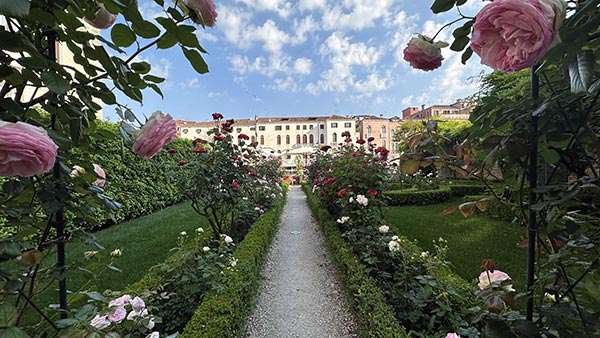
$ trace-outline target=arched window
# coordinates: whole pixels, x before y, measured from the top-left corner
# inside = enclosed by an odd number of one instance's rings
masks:
[[[367,128],[367,137],[371,137],[372,135],[372,129],[369,125]]]
[[[281,135],[277,135],[277,144],[280,145],[281,145],[281,141],[283,141],[281,139]]]
[[[299,144],[301,143],[301,137],[302,136],[298,135],[296,137],[296,143]]]
[[[337,133],[333,133],[332,137],[332,141],[333,143],[337,143]]]
[[[256,141],[256,136],[252,136],[251,139],[251,143],[255,143]]]
[[[290,136],[288,135],[286,135],[286,144],[288,144],[289,146],[290,142]]]
[[[260,144],[263,145],[264,145],[264,135],[261,135],[260,138]]]
[[[303,135],[303,144],[306,144],[307,142],[307,135]]]
[[[320,137],[320,143],[323,144],[325,143],[325,139],[324,134],[321,134]]]
[[[382,126],[381,129],[381,135],[382,133],[381,137],[384,138],[386,137],[387,133],[386,127],[384,126]]]
[[[309,142],[310,144],[314,144],[314,136],[311,134],[309,137]]]

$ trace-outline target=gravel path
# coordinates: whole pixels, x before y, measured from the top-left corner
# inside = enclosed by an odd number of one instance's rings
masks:
[[[314,222],[304,194],[299,187],[290,187],[280,227],[268,256],[263,273],[264,280],[258,298],[256,307],[248,322],[248,337],[267,337],[271,338],[286,337],[357,337],[353,332],[356,327],[344,298],[341,286],[336,279],[334,267],[328,257],[322,234]]]

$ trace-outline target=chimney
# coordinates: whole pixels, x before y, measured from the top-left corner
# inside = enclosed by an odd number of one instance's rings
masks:
[[[421,105],[421,110],[425,110],[425,105],[423,105],[425,104]]]

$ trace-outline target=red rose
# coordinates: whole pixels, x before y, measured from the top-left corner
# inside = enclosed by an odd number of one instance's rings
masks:
[[[223,119],[223,115],[217,112],[212,114],[212,118],[215,120],[218,120]]]
[[[207,153],[207,149],[202,145],[197,145],[193,150],[194,153],[198,154]]]
[[[168,152],[169,154],[173,155],[177,153],[177,150],[175,149],[169,149]]]
[[[330,176],[326,177],[323,181],[323,185],[330,185],[334,183],[335,181],[335,179],[333,177]]]
[[[362,139],[359,139],[355,142],[358,143],[360,145],[362,145],[366,143],[366,142],[365,140],[361,138]]]
[[[341,136],[344,137],[350,138],[351,136],[350,132],[348,131],[346,131],[342,133]]]
[[[342,189],[337,192],[337,196],[340,198],[346,198],[348,196],[349,190],[345,188]]]
[[[206,144],[207,142],[207,141],[200,138],[198,138],[193,141],[193,145],[195,146],[199,144]]]
[[[382,146],[379,147],[375,149],[375,153],[379,154],[379,158],[384,161],[386,161],[388,158],[389,150]]]
[[[237,136],[238,138],[239,139],[244,140],[248,140],[251,138],[247,135],[242,133]]]
[[[225,135],[221,134],[217,134],[214,136],[214,140],[217,141],[223,141],[225,139]]]
[[[375,197],[379,195],[379,191],[375,189],[371,188],[369,188],[367,192],[368,195],[372,197]]]
[[[239,189],[241,185],[240,185],[239,181],[238,181],[234,179],[231,183],[231,186],[233,190],[237,190]]]
[[[189,163],[187,162],[189,161],[184,160],[180,160],[179,162],[178,160],[178,165],[180,166],[184,166]]]

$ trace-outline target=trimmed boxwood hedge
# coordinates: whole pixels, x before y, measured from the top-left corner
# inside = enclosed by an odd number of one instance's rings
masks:
[[[388,205],[392,206],[411,205],[426,205],[444,202],[450,199],[451,195],[450,189],[446,187],[434,190],[416,191],[411,191],[397,190],[387,191],[384,193],[388,200]]]
[[[303,188],[307,196],[308,203],[324,234],[329,251],[343,281],[344,287],[351,300],[353,310],[360,326],[360,333],[362,337],[379,337],[402,338],[409,337],[404,328],[399,324],[394,315],[393,309],[386,303],[383,295],[373,279],[369,277],[364,267],[355,256],[338,229],[333,218],[322,206],[317,198],[305,184]]]
[[[468,184],[459,184],[455,185],[449,185],[450,190],[453,196],[461,197],[471,195],[477,195],[481,194],[485,191],[486,187],[482,185]]]
[[[254,306],[255,297],[259,287],[260,275],[265,258],[279,225],[281,213],[286,200],[282,197],[273,207],[254,223],[249,232],[234,252],[234,256],[239,260],[235,270],[226,270],[222,278],[222,287],[207,294],[184,329],[181,338],[193,338],[236,337],[243,334],[247,317]]]

